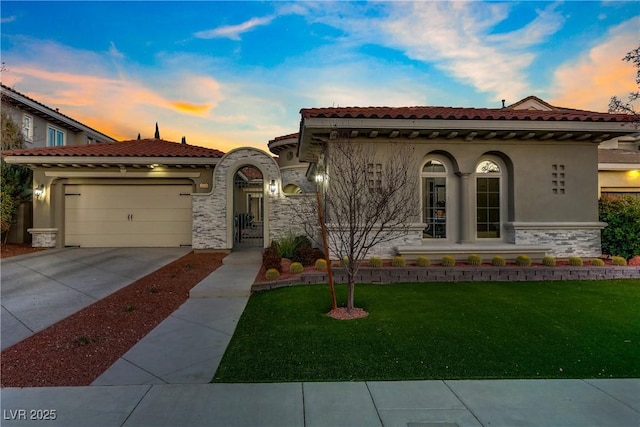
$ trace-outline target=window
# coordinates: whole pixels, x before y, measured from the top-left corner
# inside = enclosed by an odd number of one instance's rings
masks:
[[[446,213],[447,179],[447,169],[441,161],[434,159],[430,159],[424,166],[422,172],[422,177],[423,221],[427,225],[423,232],[423,238],[447,238],[447,217]]]
[[[501,176],[502,172],[500,166],[495,162],[491,160],[483,160],[478,165],[476,169],[476,224],[477,238],[501,238]]]
[[[33,142],[33,120],[32,116],[25,114],[23,117],[23,133],[24,139],[28,142]]]
[[[49,126],[47,136],[47,146],[62,146],[66,145],[66,137],[65,132],[61,130],[51,126]]]

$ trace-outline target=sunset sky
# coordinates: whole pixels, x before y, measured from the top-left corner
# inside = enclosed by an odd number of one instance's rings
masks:
[[[1,82],[119,140],[152,137],[158,121],[162,139],[178,141],[185,135],[188,143],[228,151],[237,146],[252,146],[264,149],[270,139],[298,131],[300,108],[342,106],[400,106],[431,105],[498,108],[504,98],[508,105],[533,94],[554,105],[605,112],[612,94],[622,97],[636,89],[634,66],[620,60],[640,43],[640,2],[607,1],[523,2],[352,2],[344,1],[296,2],[199,1],[195,2],[61,2],[1,1],[1,55],[6,68]]]

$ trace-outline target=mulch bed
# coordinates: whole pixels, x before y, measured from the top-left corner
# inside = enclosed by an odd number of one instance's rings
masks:
[[[133,346],[188,299],[189,290],[221,265],[226,253],[196,253],[192,252],[120,290],[46,329],[2,351],[0,386],[8,387],[81,386],[89,385]]]
[[[0,250],[0,258],[8,258],[14,256],[20,255],[27,254],[44,250],[47,248],[34,248],[28,244],[24,244],[2,243]]]

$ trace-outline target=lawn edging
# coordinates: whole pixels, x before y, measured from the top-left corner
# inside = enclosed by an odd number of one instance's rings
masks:
[[[640,266],[605,266],[601,267],[591,266],[574,267],[568,266],[547,267],[543,266],[530,266],[526,267],[512,266],[499,267],[489,266],[462,266],[448,267],[435,266],[426,268],[416,267],[385,267],[379,268],[361,267],[356,277],[356,283],[373,283],[384,284],[416,282],[498,281],[597,280],[630,279],[640,278]],[[327,282],[327,273],[319,271],[303,272],[299,276],[273,281],[257,282],[252,285],[252,292],[296,285],[303,285],[322,284]],[[343,267],[338,268],[334,267],[332,268],[335,283],[347,283],[346,271]]]

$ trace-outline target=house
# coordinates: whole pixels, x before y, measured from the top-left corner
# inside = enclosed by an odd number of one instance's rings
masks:
[[[391,142],[410,145],[414,152],[415,203],[419,213],[408,235],[375,248],[375,255],[388,256],[396,252],[410,259],[422,255],[437,257],[447,254],[462,257],[471,253],[513,256],[524,254],[539,258],[546,253],[559,257],[573,255],[592,257],[601,255],[600,230],[606,225],[598,221],[598,145],[605,140],[627,136],[636,132],[628,116],[560,108],[536,108],[540,103],[531,97],[507,108],[487,109],[439,107],[415,107],[319,108],[303,109],[299,142],[299,159],[312,164],[319,162],[332,142],[345,136],[353,144],[361,144],[382,154]]]
[[[640,198],[640,129],[636,128],[636,134],[608,139],[600,143],[598,155],[598,196],[616,196],[629,195]],[[534,96],[530,96],[506,108],[520,110],[525,109],[543,111],[558,111],[570,112],[575,110],[553,106]]]
[[[26,148],[54,146],[81,145],[102,142],[115,142],[116,140],[59,112],[57,109],[53,109],[3,84],[0,84],[1,102],[2,111],[8,114],[14,122],[22,126]]]
[[[415,217],[406,235],[376,247],[371,254],[389,257],[397,252],[407,257],[453,255],[460,257],[473,253],[511,257],[524,254],[540,259],[543,255],[596,257],[600,255],[600,230],[606,225],[598,221],[598,145],[605,140],[625,138],[637,132],[627,116],[559,108],[542,108],[536,99],[527,99],[509,107],[498,109],[435,107],[302,108],[300,132],[279,137],[268,142],[270,153],[254,148],[239,148],[228,152],[155,139],[100,144],[7,151],[2,153],[7,162],[29,165],[34,171],[34,186],[42,195],[34,201],[34,246],[168,246],[189,245],[196,249],[228,250],[248,246],[268,247],[269,242],[290,232],[300,232],[295,214],[303,210],[317,190],[315,173],[327,147],[339,138],[381,154],[397,143],[413,148],[411,169],[415,189]],[[325,191],[332,191],[330,179]]]

